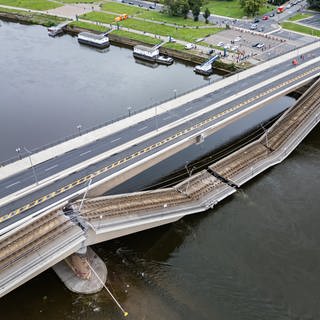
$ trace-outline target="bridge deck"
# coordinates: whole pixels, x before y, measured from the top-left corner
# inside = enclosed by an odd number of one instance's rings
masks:
[[[1,236],[0,241],[0,297],[26,281],[79,249],[84,241],[91,243],[102,241],[107,238],[111,238],[174,221],[188,214],[204,211],[237,190],[215,177],[208,170],[204,170],[171,188],[85,200],[80,214],[92,229],[87,234],[77,225],[71,216],[65,217],[59,209],[51,210],[27,225],[14,232]],[[256,141],[214,164],[209,167],[227,179],[235,181],[239,185],[249,180],[267,168],[283,160],[312,129],[319,122],[320,98],[320,80],[318,80],[303,98],[292,108],[281,117],[268,131],[268,147],[262,144],[266,141],[266,134]],[[80,204],[79,200],[73,204],[75,215]]]

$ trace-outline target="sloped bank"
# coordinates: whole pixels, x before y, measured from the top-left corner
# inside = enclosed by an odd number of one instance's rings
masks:
[[[171,48],[164,47],[160,47],[159,50],[161,54],[167,55],[184,62],[193,65],[201,64],[207,60],[209,56],[204,54],[196,54],[195,51],[186,51],[178,50]],[[119,36],[112,32],[108,33],[109,39],[112,44],[124,46],[132,49],[135,45],[143,44],[144,45],[151,45],[147,43],[136,39],[132,39],[127,37]],[[220,73],[226,75],[236,70],[235,65],[230,65],[219,61],[219,63],[215,69]],[[99,33],[97,31],[89,30],[82,28],[71,26],[67,26],[63,29],[69,34],[76,35],[80,32],[87,31]]]

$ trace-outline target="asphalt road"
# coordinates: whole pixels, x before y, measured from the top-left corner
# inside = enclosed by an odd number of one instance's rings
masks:
[[[171,112],[167,112],[158,116],[139,123],[115,134],[45,162],[36,166],[36,173],[39,180],[46,178],[60,171],[131,140],[164,125],[200,110],[220,100],[224,99],[244,90],[254,85],[258,82],[272,77],[292,67],[291,62],[287,61],[276,68],[267,69],[244,81],[239,82],[185,104]],[[0,218],[12,211],[53,192],[93,172],[127,157],[145,148],[174,134],[206,119],[213,114],[221,114],[226,110],[235,105],[257,95],[259,92],[263,92],[283,81],[294,76],[293,74],[267,86],[235,100],[217,109],[153,138],[133,146],[100,162],[94,164],[78,172],[72,174],[43,188],[0,208]],[[0,181],[1,198],[30,185],[34,183],[34,178],[31,168],[17,175]],[[0,222],[0,229],[18,220],[68,196],[75,193],[85,187],[85,183],[80,183],[66,191],[56,195],[51,199],[45,201],[1,223]],[[125,162],[120,164],[113,168],[94,178],[93,182],[103,178],[143,158],[159,151],[160,149],[175,143],[180,140],[186,138],[187,134],[182,135],[164,144]],[[221,116],[217,119],[197,129],[191,130],[190,135],[224,119],[232,114],[250,106],[250,103],[242,108]],[[320,49],[314,52],[315,56],[320,56]]]

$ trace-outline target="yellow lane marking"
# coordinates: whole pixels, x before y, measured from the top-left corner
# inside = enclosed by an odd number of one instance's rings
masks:
[[[276,86],[265,91],[256,96],[227,109],[222,112],[218,114],[213,115],[206,119],[185,129],[181,130],[170,136],[156,143],[149,146],[113,163],[102,168],[84,177],[78,179],[69,184],[62,187],[57,190],[46,195],[25,205],[20,208],[14,210],[7,214],[0,217],[0,223],[1,223],[36,206],[41,203],[46,201],[46,200],[54,198],[55,196],[86,182],[93,178],[114,168],[124,163],[152,150],[173,140],[189,132],[204,126],[208,123],[234,111],[266,95],[295,81],[300,79],[313,72],[320,69],[320,66],[311,69],[291,79],[277,85]]]

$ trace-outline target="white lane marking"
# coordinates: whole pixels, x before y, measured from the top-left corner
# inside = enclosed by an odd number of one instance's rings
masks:
[[[115,139],[111,141],[109,142],[112,143],[113,143],[120,140],[122,138],[120,137]]]
[[[57,167],[59,165],[56,165],[58,164],[54,165],[50,167],[45,169],[45,171],[49,171]]]
[[[188,111],[192,109],[192,107],[189,107],[184,110],[187,111]]]
[[[145,126],[139,129],[138,130],[138,131],[142,131],[148,128],[148,126]]]
[[[163,118],[163,120],[167,120],[171,118],[171,116],[166,116],[168,117]]]
[[[93,150],[89,150],[87,151],[86,151],[80,154],[79,156],[83,156],[91,152]]]
[[[13,186],[21,183],[21,181],[17,181],[17,182],[11,184],[5,187],[7,189]]]

